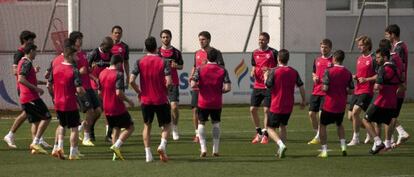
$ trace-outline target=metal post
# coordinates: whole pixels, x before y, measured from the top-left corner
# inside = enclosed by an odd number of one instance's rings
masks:
[[[262,6],[260,6],[259,13],[259,32],[263,32],[263,11]]]
[[[43,52],[45,48],[48,38],[52,23],[53,18],[55,13],[57,0],[53,0],[52,3],[52,10],[49,17],[49,24],[47,30],[45,34],[45,38],[42,45],[41,52]]]
[[[385,4],[386,2],[386,28],[389,24],[389,0],[386,0]]]
[[[280,41],[280,48],[282,49],[284,48],[285,34],[285,0],[281,0],[280,9],[280,34],[281,32]]]
[[[182,51],[183,45],[183,0],[180,0],[179,5],[180,13],[179,11],[180,15],[179,20],[180,25],[180,29],[178,30],[180,30],[179,34],[180,32],[179,47],[180,51]]]
[[[244,49],[243,47],[243,52],[247,52],[246,51],[248,44],[251,34],[254,24],[258,11],[261,1],[262,0],[258,0],[257,3],[253,16],[253,17],[249,30],[246,41],[245,42]]]
[[[356,38],[359,30],[360,25],[362,18],[365,8],[365,1],[367,0],[363,0],[361,8],[361,11],[359,16],[357,22],[353,36],[351,43],[350,50],[350,52],[352,52],[354,47],[355,41]]]
[[[158,6],[161,0],[157,0],[156,6],[154,11],[153,16],[150,27],[148,34],[148,37],[151,36],[151,35],[155,21],[156,15],[157,15],[158,7],[160,6]]]

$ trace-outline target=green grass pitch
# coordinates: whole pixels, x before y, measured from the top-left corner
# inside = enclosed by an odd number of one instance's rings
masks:
[[[168,140],[167,152],[170,158],[168,163],[159,162],[156,150],[160,140],[160,130],[154,121],[152,133],[152,149],[155,160],[151,163],[146,163],[144,149],[142,142],[142,119],[141,112],[136,109],[130,110],[136,126],[135,132],[122,147],[122,151],[127,161],[112,161],[112,154],[109,149],[110,145],[104,141],[104,126],[102,118],[97,122],[96,129],[97,138],[96,147],[86,147],[80,146],[80,151],[87,156],[78,161],[59,160],[46,155],[31,155],[28,148],[31,141],[29,125],[26,121],[16,135],[18,149],[10,150],[4,142],[0,142],[0,176],[10,177],[15,176],[57,176],[61,177],[70,176],[88,176],[92,177],[117,176],[143,176],[147,177],[158,176],[202,177],[207,176],[221,177],[246,176],[382,176],[414,176],[414,138],[410,139],[406,144],[392,151],[373,156],[367,152],[372,144],[364,144],[354,147],[348,147],[348,157],[342,157],[336,132],[336,128],[333,124],[328,127],[328,140],[329,156],[326,160],[317,158],[319,145],[309,145],[305,143],[314,136],[307,114],[307,110],[300,110],[296,105],[289,122],[286,158],[280,159],[275,158],[276,144],[272,141],[266,145],[258,144],[254,145],[250,143],[255,131],[250,119],[248,106],[225,106],[222,113],[220,157],[211,157],[212,142],[211,131],[211,123],[207,124],[207,138],[209,154],[205,159],[199,159],[199,145],[190,141],[194,133],[191,121],[191,110],[187,107],[181,107],[179,127],[181,137],[179,141]],[[399,120],[408,132],[414,135],[414,104],[405,104]],[[1,111],[0,116],[0,133],[1,139],[7,133],[17,112],[9,112]],[[53,143],[54,131],[58,122],[54,119],[46,131],[45,136],[48,143]],[[347,141],[352,137],[351,122],[344,118]],[[69,152],[69,140],[65,138],[65,152]],[[365,139],[365,132],[362,128],[361,139]]]

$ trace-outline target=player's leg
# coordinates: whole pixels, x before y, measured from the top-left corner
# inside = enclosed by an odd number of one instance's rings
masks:
[[[142,132],[143,141],[146,155],[146,162],[151,162],[153,159],[151,150],[150,146],[151,134],[152,123],[154,116],[155,113],[153,107],[150,105],[141,105],[141,108],[144,121],[144,126]]]
[[[129,113],[127,111],[126,113],[118,117],[117,117],[115,121],[117,121],[116,125],[112,125],[114,127],[114,132],[115,136],[113,136],[113,140],[115,140],[113,144],[110,149],[122,160],[124,160],[124,159],[121,153],[120,149],[123,143],[127,140],[134,130],[134,125],[131,118]],[[125,128],[125,130],[121,132],[120,133],[120,128]],[[119,134],[119,136],[116,136],[116,134]]]
[[[15,143],[15,134],[18,129],[23,123],[27,118],[27,115],[25,111],[22,111],[14,121],[10,129],[10,130],[7,135],[4,136],[4,140],[8,145],[11,148],[17,148],[16,144]]]
[[[397,107],[395,129],[397,130],[398,134],[398,138],[396,143],[394,144],[397,146],[398,146],[406,142],[410,137],[409,133],[405,131],[403,127],[400,123],[397,118],[399,117],[400,112],[402,108],[402,105],[404,101],[404,98],[398,98],[397,101]]]
[[[381,108],[377,107],[378,106],[371,105],[367,110],[365,118],[362,121],[362,122],[370,136],[373,137],[374,141],[372,148],[370,149],[370,153],[372,154],[376,154],[386,146],[383,144],[381,139],[375,130],[374,125],[373,127],[372,122],[376,121],[379,125],[378,121],[384,112],[385,111],[381,111]]]
[[[253,89],[251,96],[250,107],[250,111],[251,119],[256,130],[256,134],[252,141],[250,141],[254,144],[260,143],[263,135],[262,129],[260,126],[260,122],[258,113],[258,109],[265,98],[265,90],[261,89]]]
[[[390,150],[392,147],[391,141],[392,133],[393,135],[396,120],[397,119],[393,118],[389,121],[390,122],[384,123],[384,132],[385,138],[384,136],[385,142],[384,140],[385,148],[386,150]]]
[[[200,142],[200,157],[206,157],[207,153],[206,138],[205,122],[208,121],[208,118],[210,114],[208,110],[200,108],[198,108],[198,112],[197,110],[199,120],[198,127]]]
[[[316,134],[312,140],[307,143],[310,144],[318,144],[320,143],[319,136],[319,130],[318,125],[319,127],[319,122],[317,116],[318,113],[319,115],[321,102],[322,100],[322,96],[313,95],[312,94],[310,98],[309,111],[309,115],[308,113],[311,123],[312,127]]]
[[[285,156],[286,148],[287,150],[286,146],[279,135],[275,130],[277,128],[279,128],[280,124],[280,118],[278,114],[275,114],[271,112],[269,112],[268,117],[267,128],[269,137],[277,144],[279,148],[277,151],[277,156],[280,158],[284,158]]]
[[[322,111],[321,113],[319,127],[319,135],[321,147],[321,153],[317,157],[324,158],[328,157],[327,150],[327,134],[326,129],[327,125],[328,125],[333,122],[334,119],[333,114],[325,111]]]
[[[219,148],[221,132],[220,126],[221,118],[221,109],[216,109],[218,110],[213,109],[215,110],[211,110],[211,114],[210,115],[212,123],[212,131],[213,141],[212,156],[218,157],[219,155]]]
[[[80,116],[78,110],[74,111],[70,111],[64,112],[66,118],[68,123],[68,127],[70,130],[71,131],[70,136],[70,149],[69,160],[79,160],[80,158],[80,156],[82,156],[78,148],[78,144],[79,136],[78,126],[80,125]]]
[[[359,134],[361,125],[361,121],[360,116],[362,110],[358,105],[354,105],[353,109],[351,115],[352,113],[352,119],[353,131],[353,135],[352,139],[348,144],[348,146],[352,146],[356,145],[360,143],[359,138]]]
[[[171,105],[171,112],[172,122],[171,127],[173,140],[179,140],[178,126],[179,114],[178,106],[178,102],[171,102],[170,107]]]
[[[170,106],[169,104],[165,104],[163,105],[157,106],[156,111],[158,123],[162,130],[161,131],[161,139],[160,144],[157,149],[157,151],[160,157],[160,160],[164,162],[167,162],[169,159],[166,152],[167,142],[168,137],[169,137],[171,121],[171,115]]]
[[[193,138],[193,142],[198,143],[199,141],[198,124],[199,123],[198,118],[197,103],[198,105],[198,91],[191,91],[191,97],[192,115],[192,119],[195,130],[195,136]]]
[[[341,150],[342,152],[342,156],[347,156],[346,147],[345,132],[344,127],[342,123],[343,121],[344,113],[338,113],[340,114],[336,114],[335,119],[336,119],[337,131],[338,136],[340,143]]]

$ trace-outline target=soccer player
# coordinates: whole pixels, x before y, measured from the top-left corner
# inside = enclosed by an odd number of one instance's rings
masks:
[[[179,100],[179,79],[177,70],[183,70],[183,61],[181,52],[177,49],[171,45],[171,41],[172,35],[170,30],[164,28],[160,34],[162,45],[158,50],[159,54],[167,60],[169,61],[171,70],[172,84],[168,91],[168,95],[170,103],[172,116],[172,122],[171,127],[173,140],[178,140],[179,138],[178,128],[179,112],[178,106]]]
[[[150,162],[153,160],[150,147],[150,143],[152,122],[154,118],[154,114],[157,114],[158,125],[161,127],[161,142],[157,149],[161,161],[166,162],[168,161],[168,157],[166,151],[167,140],[169,135],[171,119],[170,107],[169,107],[167,95],[167,89],[172,83],[170,71],[169,62],[161,58],[157,53],[157,46],[156,39],[152,36],[145,39],[145,46],[148,53],[136,62],[136,63],[130,77],[130,85],[138,95],[138,98],[141,104],[142,113],[144,122],[143,135],[143,141],[145,148],[146,158],[146,162]],[[135,81],[139,74],[140,85],[137,85],[136,81]]]
[[[20,91],[18,87],[18,78],[17,67],[19,62],[24,56],[24,50],[25,46],[29,43],[33,43],[35,38],[36,38],[36,34],[30,31],[25,30],[21,32],[20,37],[19,35],[21,45],[14,54],[12,72],[13,76],[16,77],[16,85],[18,94],[20,94]],[[22,111],[22,112],[15,120],[10,128],[8,134],[4,137],[4,141],[7,143],[10,148],[17,148],[16,144],[15,143],[15,134],[18,129],[23,123],[27,118],[28,115],[27,115],[25,111]],[[43,140],[43,137],[41,137],[40,142],[41,145],[46,148],[51,146],[48,143]],[[38,72],[40,68],[36,67],[35,66],[35,71]],[[32,138],[36,135],[32,134]]]
[[[77,50],[76,56],[74,61],[77,65],[77,67],[80,73],[80,78],[82,82],[82,86],[85,90],[85,94],[82,97],[78,96],[79,106],[80,104],[80,110],[84,113],[86,113],[86,119],[82,123],[79,130],[81,132],[82,128],[84,128],[84,134],[82,142],[82,145],[87,146],[94,146],[90,138],[90,127],[95,121],[95,120],[99,118],[102,111],[100,106],[100,101],[94,90],[92,88],[90,81],[90,76],[89,65],[86,57],[86,53],[81,49],[82,45],[83,35],[80,31],[74,31],[68,36],[71,42]]]
[[[289,60],[289,51],[285,49],[281,49],[278,53],[278,67],[265,71],[264,76],[266,87],[270,89],[271,95],[271,104],[267,121],[267,130],[271,139],[272,139],[278,144],[279,148],[277,154],[279,158],[284,158],[285,154],[286,148],[285,144],[287,139],[287,129],[288,121],[292,112],[294,103],[294,99],[295,85],[298,87],[302,98],[301,105],[301,109],[303,109],[305,105],[305,92],[304,85],[302,81],[298,72],[293,68],[287,65]],[[277,128],[280,130],[279,134],[274,130]]]
[[[351,141],[346,145],[351,146],[356,145],[360,143],[359,136],[360,129],[361,125],[361,120],[360,115],[363,110],[365,113],[372,100],[374,94],[373,89],[377,75],[376,73],[377,65],[375,59],[375,55],[371,52],[372,48],[372,42],[370,38],[366,36],[361,36],[356,39],[361,55],[358,57],[356,65],[356,72],[354,76],[353,74],[353,79],[356,80],[356,87],[350,103],[348,114],[352,121],[353,129],[353,137]],[[370,138],[368,132],[366,138],[364,142],[365,144],[369,142]]]
[[[191,87],[195,87],[199,88],[199,94],[197,106],[198,120],[199,121],[198,128],[199,135],[200,141],[201,152],[200,157],[206,157],[207,153],[206,139],[205,126],[205,122],[208,121],[209,116],[211,117],[211,121],[213,126],[212,130],[213,140],[212,156],[219,156],[220,128],[221,115],[222,107],[222,94],[231,91],[231,82],[229,78],[227,70],[222,66],[217,63],[217,58],[219,54],[218,50],[210,47],[207,51],[207,64],[201,66],[197,68],[192,77],[191,83]]]
[[[133,122],[130,115],[127,110],[123,101],[125,101],[132,107],[134,106],[133,102],[125,96],[124,92],[125,86],[124,78],[124,74],[121,69],[123,64],[123,58],[119,55],[113,55],[111,58],[111,66],[103,70],[100,75],[99,78],[101,89],[100,89],[103,101],[103,105],[104,111],[108,121],[108,125],[113,128],[112,140],[112,144],[113,144],[110,148],[119,159],[124,160],[120,150],[121,145],[124,143],[134,130]],[[125,128],[125,130],[121,132],[121,128]]]
[[[323,85],[322,87],[322,91],[326,92],[325,99],[322,105],[321,110],[319,129],[321,146],[321,153],[317,156],[321,158],[328,158],[327,147],[327,133],[326,129],[329,124],[335,123],[337,126],[338,138],[339,136],[341,150],[343,156],[347,156],[346,148],[345,135],[345,131],[342,123],[346,107],[347,101],[347,95],[353,93],[354,85],[352,77],[352,73],[346,68],[342,64],[344,60],[345,56],[344,52],[342,50],[334,51],[333,58],[333,66],[329,67],[325,70],[324,75],[322,81]]]
[[[194,75],[196,68],[207,63],[207,51],[211,48],[210,44],[211,40],[211,34],[207,31],[201,31],[198,36],[199,42],[201,49],[197,50],[195,53],[194,59],[194,63],[190,76]],[[198,124],[198,116],[197,112],[198,96],[198,89],[197,87],[193,87],[191,91],[191,102],[193,117],[193,122],[195,129],[195,135],[192,141],[198,143],[199,141],[198,128],[197,130]],[[225,66],[224,61],[222,55],[220,51],[218,51],[217,62],[220,65]],[[192,78],[188,79],[191,85],[191,80]]]
[[[113,46],[113,41],[111,37],[105,37],[102,42],[98,48],[96,48],[89,53],[87,57],[88,59],[89,66],[91,69],[91,74],[89,75],[91,79],[91,83],[92,89],[96,91],[94,92],[96,93],[98,92],[99,82],[99,78],[100,72],[110,65],[111,54],[111,50]],[[95,141],[95,137],[94,128],[96,121],[100,118],[96,115],[97,117],[90,127],[90,137],[91,141]],[[110,136],[106,136],[104,141],[110,142],[112,141]],[[107,124],[107,120],[105,118],[106,128],[106,135],[108,135],[107,133],[109,129]]]
[[[37,46],[32,43],[28,43],[24,49],[25,56],[20,60],[17,67],[18,79],[18,87],[20,91],[20,102],[22,105],[22,109],[27,113],[29,121],[32,125],[31,131],[34,135],[32,143],[30,147],[32,154],[40,153],[43,154],[48,154],[40,145],[40,140],[51,119],[51,115],[47,107],[39,95],[43,95],[44,91],[36,85],[41,84],[46,84],[46,82],[40,81],[37,80],[36,74],[35,70],[33,66],[33,62],[35,59]]]
[[[394,24],[392,24],[387,27],[385,31],[385,38],[390,40],[393,46],[392,49],[392,53],[396,54],[401,58],[403,66],[401,71],[402,75],[401,74],[403,82],[404,81],[403,85],[403,89],[399,89],[399,91],[397,95],[398,99],[397,100],[397,107],[396,118],[399,116],[405,96],[405,92],[407,84],[407,80],[408,58],[408,50],[407,46],[404,42],[400,40],[400,29],[398,25]],[[408,140],[410,136],[404,129],[397,119],[396,119],[396,123],[395,127],[398,133],[398,139],[396,143],[394,145],[398,146],[404,143]]]
[[[70,137],[70,151],[69,160],[80,160],[80,153],[78,149],[78,127],[80,124],[80,117],[78,109],[76,93],[77,95],[82,96],[86,93],[82,86],[79,70],[74,66],[76,55],[77,49],[72,45],[66,45],[67,42],[65,42],[64,54],[64,58],[63,62],[54,62],[52,69],[52,75],[49,79],[49,81],[52,85],[53,89],[54,100],[55,108],[59,122],[57,138],[58,140],[58,148],[54,150],[58,152],[58,158],[64,159],[65,157],[63,147],[64,149],[64,145],[65,128],[69,128],[71,130]]]
[[[309,140],[308,144],[319,144],[320,142],[318,125],[319,123],[317,116],[320,110],[321,105],[323,101],[325,93],[322,89],[323,84],[322,82],[322,78],[324,74],[326,68],[332,66],[332,54],[331,56],[332,43],[330,39],[323,39],[320,44],[320,49],[321,55],[314,60],[313,67],[312,79],[314,84],[312,94],[310,98],[309,109],[309,116],[313,128],[316,133],[315,137],[310,141]]]
[[[395,124],[395,118],[397,106],[397,90],[399,85],[401,85],[401,80],[397,66],[390,61],[390,54],[389,50],[385,49],[377,49],[376,54],[376,60],[379,66],[377,79],[373,89],[379,94],[374,101],[368,109],[363,123],[367,130],[374,139],[374,144],[370,151],[371,154],[376,154],[380,151],[385,148],[391,148],[391,136],[393,132],[393,128]],[[376,132],[370,122],[374,122],[378,124],[385,124],[385,146],[384,144],[379,136],[380,132]]]
[[[252,142],[254,144],[260,143],[264,144],[268,144],[268,136],[267,131],[265,127],[267,127],[267,122],[270,104],[270,90],[266,88],[264,78],[264,74],[268,69],[276,67],[277,63],[277,59],[278,51],[268,46],[270,38],[269,34],[265,32],[260,32],[258,42],[259,48],[255,50],[252,54],[251,62],[252,66],[251,77],[255,78],[254,84],[254,88],[251,95],[250,110],[250,114],[254,125],[256,129],[256,134]],[[259,116],[257,111],[260,106],[263,101],[264,115],[264,128],[263,131],[260,127]]]

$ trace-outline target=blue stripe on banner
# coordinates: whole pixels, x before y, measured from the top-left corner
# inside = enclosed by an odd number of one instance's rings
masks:
[[[2,79],[0,82],[0,95],[6,102],[14,105],[19,105],[15,102],[14,101],[10,96],[9,96],[5,87],[5,85]]]

